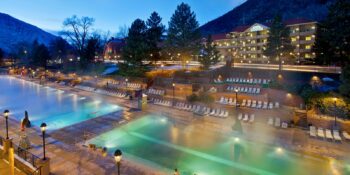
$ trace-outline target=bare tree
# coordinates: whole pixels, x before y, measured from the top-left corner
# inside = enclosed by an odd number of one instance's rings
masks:
[[[73,16],[64,20],[63,25],[63,30],[59,33],[62,35],[67,37],[67,39],[76,50],[80,57],[84,55],[84,50],[86,46],[88,38],[89,38],[91,33],[92,27],[94,24],[95,19],[88,17],[82,17],[80,18],[75,15],[73,15]]]
[[[118,33],[117,31],[116,37],[122,39],[126,38],[128,36],[128,32],[129,28],[127,25],[121,25],[123,26],[119,26]]]

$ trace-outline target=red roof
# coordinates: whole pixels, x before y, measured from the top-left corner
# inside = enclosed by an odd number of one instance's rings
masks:
[[[212,40],[218,40],[227,39],[226,34],[224,33],[220,33],[222,34],[216,34],[212,35]]]

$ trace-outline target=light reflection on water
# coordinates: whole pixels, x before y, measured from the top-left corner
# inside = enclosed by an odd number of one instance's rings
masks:
[[[203,128],[197,128],[193,125],[182,125],[173,123],[171,120],[165,120],[163,116],[148,115],[96,137],[87,142],[103,147],[107,147],[109,152],[113,153],[117,148],[122,150],[125,154],[126,158],[151,166],[160,167],[168,173],[172,172],[174,168],[178,168],[182,174],[189,175],[197,174],[224,175],[246,175],[259,174],[270,175],[277,174],[290,175],[329,174],[333,171],[328,160],[324,159],[309,158],[291,152],[279,146],[271,146],[247,141],[243,138],[236,136],[226,136],[204,130]]]
[[[46,122],[48,126],[48,130],[58,129],[67,126],[92,118],[110,113],[121,109],[119,106],[107,103],[101,100],[84,97],[73,93],[69,93],[49,87],[6,76],[0,76],[0,110],[9,109],[10,111],[10,116],[20,120],[24,117],[24,111],[27,110],[29,114],[29,118],[32,124],[39,126],[42,122]]]

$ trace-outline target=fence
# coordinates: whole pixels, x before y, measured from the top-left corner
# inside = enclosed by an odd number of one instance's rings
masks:
[[[38,163],[40,159],[40,158],[26,150],[13,143],[12,144],[13,149],[14,147],[14,152],[15,154],[26,162],[30,163],[35,169],[32,174],[35,175],[40,175],[41,173],[41,167]],[[4,138],[0,136],[0,145],[3,146],[3,142]]]

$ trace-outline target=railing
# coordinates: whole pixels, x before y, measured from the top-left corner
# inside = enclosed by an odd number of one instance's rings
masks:
[[[41,166],[37,168],[31,175],[41,175]]]
[[[12,144],[14,149],[15,154],[24,160],[29,163],[30,163],[33,167],[38,168],[40,167],[37,165],[38,160],[40,160],[40,158],[33,154],[28,151],[27,150],[20,147],[18,145]]]
[[[4,140],[0,135],[0,145],[3,146],[3,140]]]

